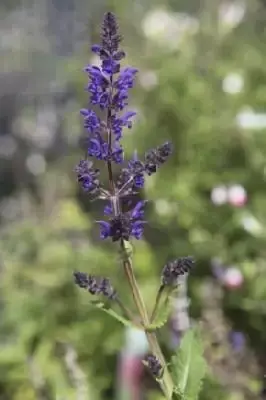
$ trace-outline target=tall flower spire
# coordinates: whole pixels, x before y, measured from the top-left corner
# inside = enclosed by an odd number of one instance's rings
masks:
[[[127,213],[121,211],[121,199],[126,200],[127,196],[136,194],[139,189],[143,188],[145,181],[145,175],[150,175],[156,172],[159,166],[163,164],[171,153],[171,146],[169,142],[147,152],[142,162],[135,153],[130,161],[122,169],[117,181],[114,180],[113,169],[113,164],[124,164],[124,152],[121,142],[124,128],[132,128],[135,112],[127,109],[128,104],[129,90],[133,87],[137,69],[130,66],[121,67],[121,62],[127,54],[119,47],[122,41],[115,15],[108,11],[103,18],[100,44],[94,44],[91,49],[100,59],[100,66],[88,64],[84,69],[88,77],[88,82],[86,89],[89,94],[90,104],[97,107],[105,116],[101,119],[91,107],[80,109],[84,122],[84,127],[87,132],[87,157],[80,162],[76,168],[77,178],[83,189],[87,192],[108,200],[108,213],[109,221],[98,221],[100,226],[100,237],[104,239],[110,237],[115,241],[122,239],[129,240],[130,236],[140,239],[145,225],[143,209],[145,202],[139,202],[136,206],[132,206]],[[88,161],[88,157],[104,161],[107,167],[109,180],[109,190],[104,189],[101,184],[99,175],[100,171],[93,167],[93,160]]]
[[[119,164],[123,162],[123,150],[119,141],[122,137],[122,131],[123,127],[132,128],[132,118],[136,113],[132,111],[128,111],[121,113],[127,105],[128,95],[129,89],[133,87],[134,79],[138,69],[130,67],[121,68],[120,62],[125,56],[125,52],[119,48],[122,38],[119,33],[115,16],[109,12],[105,14],[102,26],[101,40],[101,44],[96,44],[92,46],[92,51],[98,55],[101,61],[100,67],[92,65],[87,65],[83,70],[88,74],[89,82],[86,89],[90,94],[90,101],[92,105],[98,105],[101,110],[106,111],[106,118],[102,121],[98,118],[95,112],[89,109],[82,109],[81,112],[84,118],[84,127],[89,132],[88,151],[89,155],[98,159]],[[107,140],[103,138],[107,136]]]

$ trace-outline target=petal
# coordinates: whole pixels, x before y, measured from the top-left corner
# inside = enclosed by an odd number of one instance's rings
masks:
[[[132,111],[127,111],[124,115],[120,117],[123,122],[125,123],[131,118],[137,114],[136,112]]]
[[[89,73],[95,73],[98,72],[96,71],[101,72],[100,68],[96,66],[94,66],[90,64],[89,64],[87,65],[83,68],[83,70],[84,72]]]
[[[91,51],[99,55],[102,49],[102,47],[100,45],[96,44],[95,44],[91,46]]]
[[[111,216],[113,212],[111,205],[106,205],[104,208],[104,215]]]
[[[144,221],[138,221],[132,224],[131,234],[138,240],[141,239],[143,233],[144,227]]]
[[[124,68],[123,68],[121,72],[121,74],[130,75],[135,75],[138,71],[139,70],[133,67],[129,66]]]
[[[84,116],[84,117],[88,116],[89,112],[89,110],[88,109],[84,109],[84,108],[80,110],[80,114]]]
[[[144,209],[143,211],[142,209],[146,203],[146,201],[139,201],[134,208],[131,213],[131,217],[134,219],[142,218],[144,213]]]
[[[134,178],[134,184],[136,188],[140,189],[144,187],[145,182],[144,175],[142,174],[138,174],[140,175],[136,175]]]
[[[101,157],[101,145],[98,139],[94,138],[93,138],[89,140],[88,153],[90,156],[96,156],[98,158],[100,155]]]
[[[100,226],[100,235],[101,239],[106,239],[109,235],[110,237],[110,229],[111,227],[109,223],[105,221],[98,221],[98,222]]]

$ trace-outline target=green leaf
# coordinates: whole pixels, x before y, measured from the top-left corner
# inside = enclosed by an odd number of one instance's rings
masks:
[[[112,317],[117,320],[125,326],[132,327],[134,327],[134,324],[130,321],[126,319],[118,314],[113,310],[111,308],[109,309],[106,308],[104,303],[100,301],[96,300],[95,301],[91,301],[90,304],[93,307],[101,310],[106,313]]]
[[[174,389],[172,396],[172,399],[170,400],[185,400],[184,394],[181,392],[179,388],[175,386]]]
[[[145,327],[146,330],[149,331],[154,331],[163,327],[167,322],[172,311],[171,303],[171,299],[170,296],[168,296],[159,309],[154,320],[150,325]]]
[[[197,329],[192,329],[186,332],[176,353],[171,360],[171,369],[175,387],[175,392],[178,398],[185,400],[194,400],[198,399],[202,384],[202,381],[206,373],[207,365],[203,355],[203,346]]]

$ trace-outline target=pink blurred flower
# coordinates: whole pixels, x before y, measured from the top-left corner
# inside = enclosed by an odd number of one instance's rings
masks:
[[[223,277],[223,283],[226,288],[231,289],[237,289],[241,287],[243,283],[244,279],[244,278],[241,271],[238,268],[234,267],[228,267],[230,268],[226,269]]]
[[[132,400],[140,400],[141,396],[141,384],[142,376],[144,368],[141,357],[135,356],[136,355],[123,354],[120,361],[119,370],[119,381],[122,386],[126,388],[131,397],[129,398]]]
[[[227,193],[228,199],[228,203],[236,207],[242,207],[246,204],[247,200],[247,194],[245,188],[242,186],[237,184],[229,187]]]

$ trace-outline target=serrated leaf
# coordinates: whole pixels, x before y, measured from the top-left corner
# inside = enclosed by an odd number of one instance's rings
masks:
[[[100,301],[94,300],[96,301],[91,301],[90,304],[91,306],[101,310],[106,313],[112,317],[117,320],[125,326],[132,327],[134,327],[134,324],[130,321],[116,313],[114,310],[106,308],[104,303]]]
[[[206,373],[207,365],[203,355],[203,346],[197,329],[189,329],[184,336],[176,353],[171,360],[171,369],[174,382],[176,389],[176,393],[183,397],[184,400],[194,400],[198,399],[202,384],[202,381]]]
[[[170,297],[167,297],[167,298],[161,306],[156,316],[154,321],[147,327],[144,328],[148,331],[153,331],[161,328],[166,324],[168,320],[172,310],[171,305]]]

